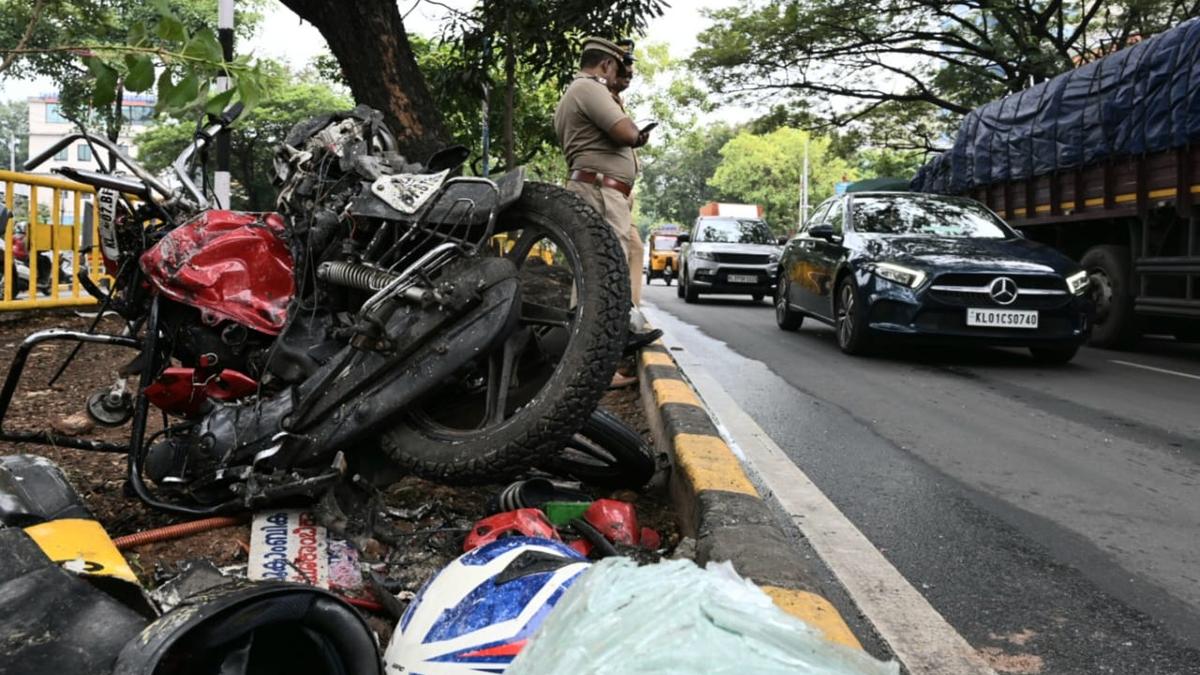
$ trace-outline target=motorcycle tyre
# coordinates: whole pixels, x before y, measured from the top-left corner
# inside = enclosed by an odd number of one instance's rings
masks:
[[[639,434],[630,428],[620,419],[607,410],[597,407],[584,425],[579,434],[607,455],[603,463],[593,457],[590,462],[572,459],[572,452],[588,454],[581,450],[574,450],[580,443],[575,439],[569,441],[563,451],[542,464],[540,468],[557,476],[573,478],[587,484],[614,489],[641,489],[650,481],[656,470],[655,458]]]
[[[555,371],[536,396],[501,424],[474,431],[441,432],[419,422],[409,414],[380,436],[380,448],[399,467],[425,478],[454,483],[492,482],[528,469],[556,454],[588,419],[609,385],[626,340],[630,292],[630,281],[622,248],[611,227],[581,198],[559,186],[532,182],[525,184],[521,198],[498,216],[497,232],[505,231],[506,222],[518,227],[527,220],[539,223],[544,228],[558,228],[557,237],[575,245],[581,269],[576,272],[582,280],[581,312],[574,325],[575,332]]]

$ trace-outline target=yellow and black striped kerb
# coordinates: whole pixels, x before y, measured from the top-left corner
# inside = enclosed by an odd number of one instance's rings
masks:
[[[835,608],[816,592],[804,577],[803,566],[735,454],[723,440],[704,405],[690,384],[685,381],[671,354],[660,341],[641,350],[638,366],[642,397],[656,446],[672,458],[670,490],[680,516],[683,532],[697,540],[696,563],[730,560],[739,573],[757,583],[781,608],[822,631],[829,640],[861,649],[861,645]]]

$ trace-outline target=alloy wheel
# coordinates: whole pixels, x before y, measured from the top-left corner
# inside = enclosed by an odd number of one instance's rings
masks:
[[[839,300],[837,316],[837,327],[839,344],[844,347],[850,344],[854,336],[854,313],[856,309],[855,295],[852,285],[847,283],[843,285]]]

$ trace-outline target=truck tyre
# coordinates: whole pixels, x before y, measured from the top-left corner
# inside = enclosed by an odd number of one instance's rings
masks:
[[[1081,264],[1091,277],[1092,293],[1096,306],[1096,314],[1090,341],[1091,346],[1109,349],[1129,348],[1137,340],[1139,332],[1134,309],[1135,290],[1132,284],[1130,253],[1127,247],[1104,245],[1090,248],[1081,259]]]

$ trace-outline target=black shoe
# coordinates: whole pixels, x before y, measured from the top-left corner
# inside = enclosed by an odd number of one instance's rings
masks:
[[[629,333],[622,355],[628,356],[632,355],[662,337],[663,333],[661,329],[654,329],[640,333]]]

